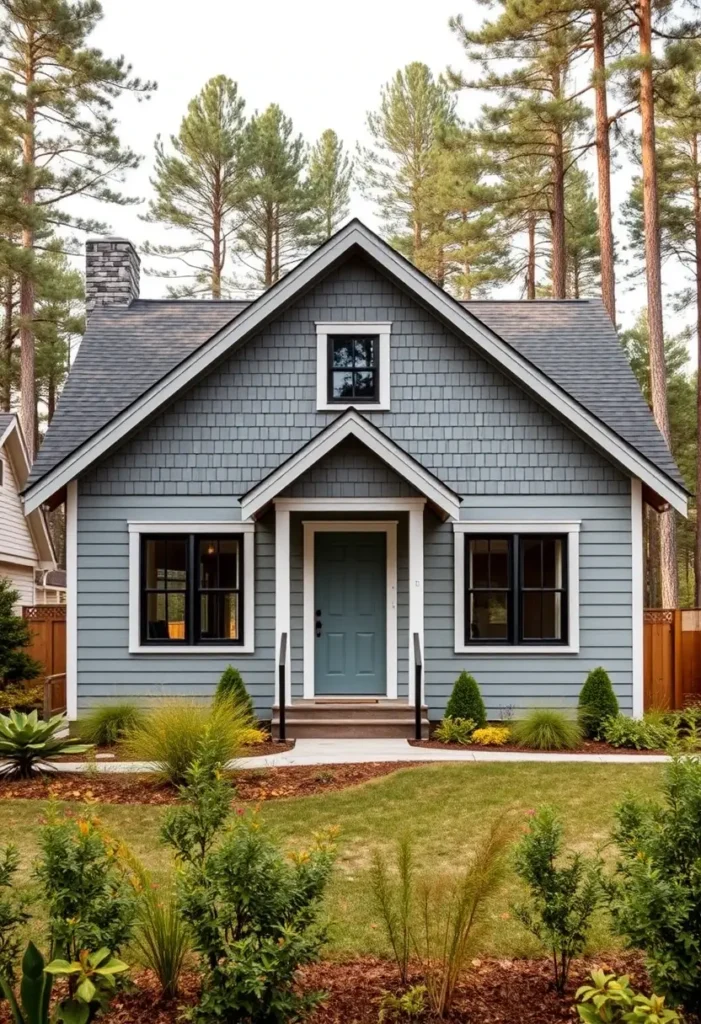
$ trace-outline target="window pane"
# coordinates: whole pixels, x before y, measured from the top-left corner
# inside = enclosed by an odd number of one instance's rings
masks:
[[[147,595],[147,640],[185,640],[185,593],[152,593]]]
[[[525,537],[521,540],[523,555],[522,573],[523,571],[522,586],[529,588],[539,588],[543,586],[541,567],[542,540],[538,539],[528,538]]]
[[[509,584],[509,542],[505,539],[494,539],[490,541],[490,577],[489,586],[495,588],[506,588]]]
[[[545,539],[543,542],[543,587],[562,587],[563,583],[563,575],[562,571],[563,559],[563,542],[559,539]]]
[[[489,541],[485,539],[470,540],[470,548],[471,570],[469,578],[471,587],[482,588],[487,588],[489,585]]]
[[[200,580],[200,588],[215,588],[219,586],[218,577],[218,542],[214,540],[202,539],[199,544]]]
[[[146,587],[150,589],[165,589],[166,569],[166,555],[167,549],[165,540],[147,540],[145,543]]]
[[[491,639],[498,640],[508,640],[508,594],[495,592],[478,592],[470,594],[470,610],[469,633],[470,639],[479,640]]]
[[[353,339],[351,337],[342,339],[334,339],[332,343],[332,368],[352,367],[354,350]]]
[[[221,593],[201,594],[200,603],[200,639],[219,640],[239,640],[239,602],[237,594]]]
[[[535,640],[554,641],[563,639],[563,604],[564,598],[561,593],[541,591],[523,593],[522,610],[522,627],[524,640]]]
[[[169,593],[167,599],[168,623],[168,635],[170,639],[177,640],[181,640],[185,639],[185,593]]]
[[[187,540],[178,538],[167,540],[167,589],[185,590],[186,586],[187,562]]]
[[[332,375],[332,393],[334,398],[353,397],[353,376],[352,372],[338,371],[334,371]]]
[[[375,340],[372,338],[362,338],[360,339],[355,339],[354,345],[355,355],[355,367],[360,368],[375,367],[374,355],[375,349]]]
[[[355,396],[359,397],[368,398],[374,397],[375,393],[375,371],[356,371],[355,376]]]
[[[219,540],[219,587],[229,587],[238,589],[239,585],[239,541],[236,539]]]

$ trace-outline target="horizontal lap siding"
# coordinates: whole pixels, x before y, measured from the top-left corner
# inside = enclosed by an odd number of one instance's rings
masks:
[[[441,718],[456,677],[463,668],[472,673],[480,685],[490,716],[496,719],[509,708],[517,710],[538,706],[574,708],[586,674],[592,668],[602,664],[610,673],[623,712],[632,713],[632,661],[631,513],[629,484],[623,480],[611,485],[609,494],[533,498],[505,497],[496,500],[471,498],[462,511],[462,520],[581,520],[580,549],[580,652],[576,655],[505,655],[455,654],[453,590],[454,568],[453,530],[451,524],[442,524],[432,515],[426,515],[425,582],[425,636],[426,690],[431,719]]]
[[[231,521],[240,514],[231,508],[231,500],[193,497],[170,500],[107,498],[87,494],[81,489],[78,505],[78,640],[79,714],[99,704],[112,701],[135,700],[148,703],[161,695],[204,698],[211,697],[219,677],[229,663],[239,668],[261,716],[269,718],[274,671],[274,520],[270,515],[257,524],[255,546],[256,611],[255,628],[255,655],[195,655],[174,653],[169,655],[128,654],[128,559],[129,549],[128,520]]]

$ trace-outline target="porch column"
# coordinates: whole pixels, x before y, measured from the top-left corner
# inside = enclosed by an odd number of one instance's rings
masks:
[[[412,508],[409,513],[409,679],[408,694],[410,703],[415,700],[415,683],[413,638],[415,633],[419,634],[420,647],[425,667],[424,641],[424,505],[418,508]],[[423,677],[425,693],[425,668]]]
[[[279,701],[277,668],[279,664],[280,647],[282,634],[287,632],[286,677],[286,704],[291,702],[290,611],[290,511],[276,506],[275,511],[275,603],[276,610],[275,677],[275,704]]]

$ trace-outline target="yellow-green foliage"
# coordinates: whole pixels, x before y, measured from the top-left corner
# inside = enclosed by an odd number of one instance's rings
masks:
[[[436,729],[433,737],[440,742],[447,743],[456,743],[464,745],[470,743],[475,727],[475,723],[472,719],[452,718],[445,717],[441,722]]]
[[[250,727],[243,732],[241,738],[241,743],[245,746],[255,746],[266,742],[269,738],[268,734],[261,729]]]
[[[509,741],[511,734],[510,728],[505,726],[489,726],[475,730],[472,735],[472,742],[485,746],[493,745],[498,746],[504,745]]]

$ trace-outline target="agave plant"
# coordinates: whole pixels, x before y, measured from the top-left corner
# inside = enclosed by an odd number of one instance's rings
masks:
[[[60,737],[56,735],[67,723],[64,715],[58,715],[45,722],[40,720],[36,711],[27,714],[14,711],[0,717],[0,776],[16,779],[26,779],[53,768],[48,759],[63,754],[77,754],[86,752],[92,746],[66,736]]]

